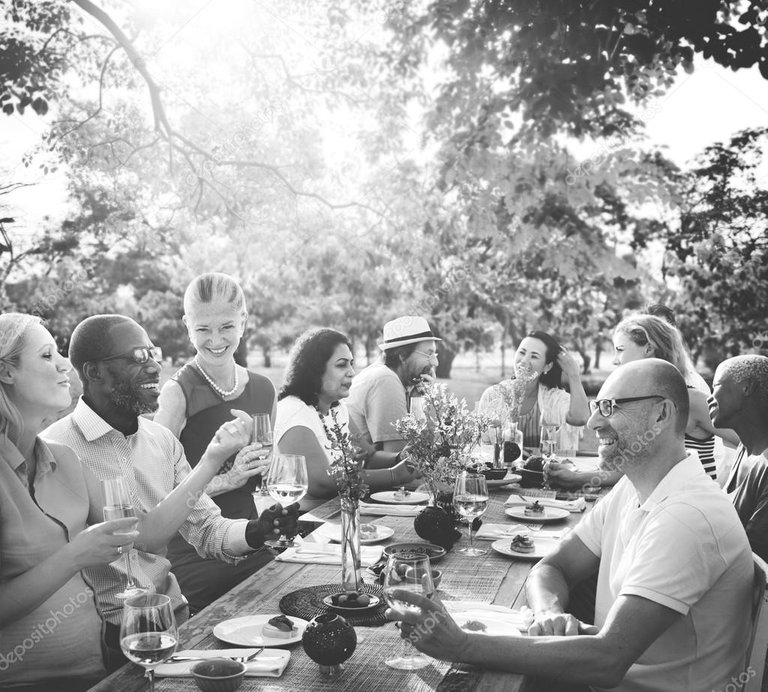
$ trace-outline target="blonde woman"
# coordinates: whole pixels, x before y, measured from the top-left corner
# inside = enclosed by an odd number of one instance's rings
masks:
[[[219,426],[232,418],[231,409],[238,409],[250,414],[269,413],[274,425],[275,409],[275,387],[268,378],[248,370],[235,362],[235,355],[244,332],[247,315],[244,293],[238,283],[227,274],[207,273],[194,278],[184,293],[184,321],[190,341],[197,354],[163,386],[154,420],[171,430],[180,439],[190,466],[195,467]],[[177,535],[168,546],[168,559],[193,612],[198,611],[225,593],[272,559],[271,552],[263,548],[236,565],[200,557],[191,545]],[[256,517],[252,494],[259,476],[268,466],[268,461],[259,462],[258,445],[248,445],[227,460],[218,476],[213,479],[206,491],[220,508],[224,517],[235,519],[251,519]]]
[[[121,519],[103,523],[100,483],[82,466],[74,452],[64,445],[43,442],[38,436],[48,420],[70,405],[69,361],[59,354],[54,339],[37,317],[13,313],[0,315],[0,656],[0,688],[22,685],[24,690],[85,690],[106,673],[101,656],[101,620],[94,605],[93,594],[80,571],[86,567],[110,563],[133,546],[137,519]]]

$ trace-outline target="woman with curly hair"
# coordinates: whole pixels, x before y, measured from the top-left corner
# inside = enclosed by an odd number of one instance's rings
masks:
[[[308,510],[334,496],[337,492],[334,480],[329,475],[331,430],[338,423],[347,434],[349,417],[343,399],[349,396],[350,385],[355,374],[351,344],[346,336],[333,329],[322,328],[309,330],[300,336],[290,353],[284,383],[278,394],[277,415],[274,438],[280,453],[304,455],[307,462],[309,489],[301,504],[302,510]],[[363,478],[372,491],[386,490],[406,484],[415,478],[400,453],[377,451],[370,449],[368,453],[369,458],[387,456],[392,468],[363,471]]]

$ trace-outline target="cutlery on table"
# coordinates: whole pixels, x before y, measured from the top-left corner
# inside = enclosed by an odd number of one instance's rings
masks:
[[[253,660],[264,651],[265,647],[263,646],[253,653],[247,656],[221,656],[224,658],[228,658],[237,662],[246,663]],[[177,655],[172,655],[165,663],[172,663],[190,661],[206,660],[210,657],[208,657]]]

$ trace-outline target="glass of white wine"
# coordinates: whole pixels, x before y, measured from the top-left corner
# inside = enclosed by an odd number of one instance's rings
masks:
[[[144,667],[146,676],[149,681],[149,692],[154,692],[154,668],[173,654],[176,649],[178,641],[177,627],[170,599],[167,595],[153,593],[130,597],[124,603],[120,634],[121,648],[126,658]]]
[[[136,515],[129,489],[125,478],[123,476],[101,481],[105,501],[103,509],[104,520],[108,521],[123,518],[132,518]],[[136,584],[132,572],[130,556],[133,550],[123,553],[125,565],[127,582],[124,590],[116,595],[119,600],[146,593],[147,589]]]
[[[252,414],[253,427],[251,444],[258,444],[262,447],[257,458],[261,460],[267,459],[272,454],[273,442],[273,429],[270,415],[268,413]],[[266,474],[262,474],[261,480],[260,493],[265,496],[269,494],[266,485]]]
[[[283,507],[299,501],[306,495],[308,488],[308,479],[305,456],[299,455],[279,454],[274,457],[267,475],[267,488],[271,497]],[[292,547],[296,545],[291,539],[283,534],[279,539],[266,541],[266,544],[274,548],[281,549]]]
[[[384,596],[390,606],[405,611],[421,611],[418,607],[395,598],[393,593],[394,589],[402,589],[431,598],[435,591],[429,557],[421,553],[404,553],[390,555],[384,573]],[[431,664],[433,660],[414,649],[410,641],[404,637],[402,653],[392,656],[384,661],[387,666],[400,670],[415,670],[423,668]]]
[[[467,556],[478,556],[486,554],[487,550],[473,547],[472,523],[474,519],[482,515],[487,509],[489,497],[486,480],[484,475],[462,471],[455,481],[453,504],[458,513],[468,520],[469,546],[456,551]]]

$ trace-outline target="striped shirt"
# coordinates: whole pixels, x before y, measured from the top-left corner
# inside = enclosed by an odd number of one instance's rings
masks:
[[[180,443],[168,429],[143,417],[138,418],[138,431],[128,437],[114,429],[80,398],[72,413],[53,424],[42,433],[43,438],[59,442],[71,447],[86,466],[101,480],[122,476],[126,478],[135,507],[140,512],[149,512],[172,491],[191,471]],[[229,552],[244,541],[246,520],[230,520],[222,517],[219,509],[208,496],[203,494],[192,507],[179,532],[204,557],[212,557],[234,563],[244,556]],[[186,603],[176,579],[170,571],[171,566],[165,555],[133,550],[131,554],[131,567],[135,581],[140,585],[170,596],[178,620],[183,621],[188,617]],[[108,565],[91,568],[83,571],[96,592],[97,606],[103,618],[112,624],[119,625],[122,613],[122,601],[115,596],[124,588],[126,581],[124,562],[122,558]]]
[[[696,452],[700,461],[709,477],[716,481],[717,480],[716,461],[714,454],[715,446],[715,439],[714,435],[708,437],[704,439],[697,439],[685,433],[684,440],[685,448],[690,451]]]

